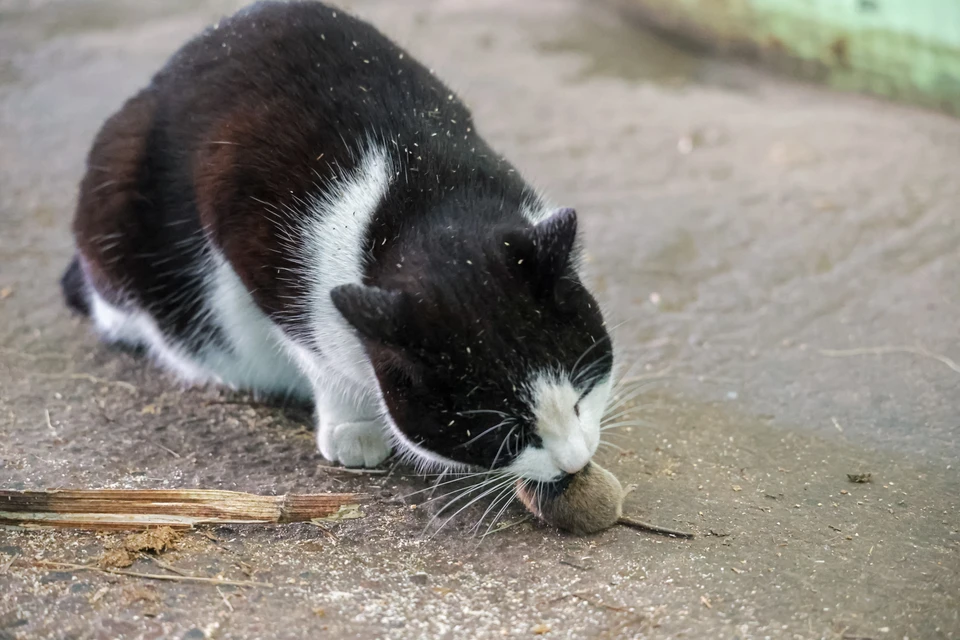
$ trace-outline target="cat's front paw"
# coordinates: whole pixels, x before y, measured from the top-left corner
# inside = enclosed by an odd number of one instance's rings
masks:
[[[384,427],[379,420],[347,422],[337,424],[321,424],[318,434],[318,448],[323,456],[333,462],[338,462],[347,467],[375,467],[388,457],[391,451]]]

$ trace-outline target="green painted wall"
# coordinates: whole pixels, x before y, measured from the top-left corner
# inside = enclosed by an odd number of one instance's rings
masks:
[[[618,0],[661,29],[718,49],[753,54],[785,70],[844,89],[863,91],[943,109],[960,115],[960,0]]]

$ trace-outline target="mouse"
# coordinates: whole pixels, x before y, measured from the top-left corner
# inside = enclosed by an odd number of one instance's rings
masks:
[[[556,528],[578,536],[587,536],[599,533],[618,525],[669,537],[690,539],[696,537],[693,532],[669,528],[624,515],[624,499],[637,485],[622,486],[616,476],[595,461],[591,461],[577,472],[555,481],[541,483],[519,478],[514,481],[514,489],[520,501],[535,518]]]
[[[626,494],[618,479],[609,471],[595,462],[590,462],[576,473],[557,481],[540,484],[523,479],[515,480],[516,495],[532,515],[546,523],[576,535],[585,536],[603,531],[617,524],[623,516],[623,500]]]
[[[481,136],[466,104],[429,69],[368,23],[322,2],[257,2],[207,28],[176,51],[150,81],[107,119],[91,144],[72,226],[76,252],[60,281],[67,306],[86,316],[103,342],[138,349],[186,385],[216,385],[313,403],[317,447],[327,460],[350,467],[375,467],[392,455],[425,471],[492,470],[539,483],[559,482],[584,468],[598,449],[601,419],[610,399],[614,354],[604,315],[583,276],[583,249],[576,210],[553,204]]]

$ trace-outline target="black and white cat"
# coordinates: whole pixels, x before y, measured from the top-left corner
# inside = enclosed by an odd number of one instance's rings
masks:
[[[213,26],[179,50],[149,84],[105,123],[91,149],[73,226],[79,252],[62,279],[67,303],[90,316],[104,340],[143,347],[182,379],[314,399],[318,446],[324,457],[352,467],[382,463],[394,447],[424,467],[496,469],[541,483],[559,480],[585,466],[599,446],[600,422],[610,394],[613,352],[600,310],[578,275],[577,219],[573,210],[549,207],[477,133],[468,110],[442,82],[371,26],[319,2],[260,2]]]

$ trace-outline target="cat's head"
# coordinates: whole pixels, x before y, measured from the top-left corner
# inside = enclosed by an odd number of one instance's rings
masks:
[[[455,239],[429,250],[429,258],[401,288],[384,289],[350,284],[332,290],[333,303],[363,339],[374,368],[399,444],[421,460],[507,470],[530,480],[555,481],[584,467],[596,451],[600,438],[600,423],[610,394],[613,348],[597,302],[580,281],[576,271],[577,216],[572,209],[560,209],[536,225],[500,229],[487,239]]]

